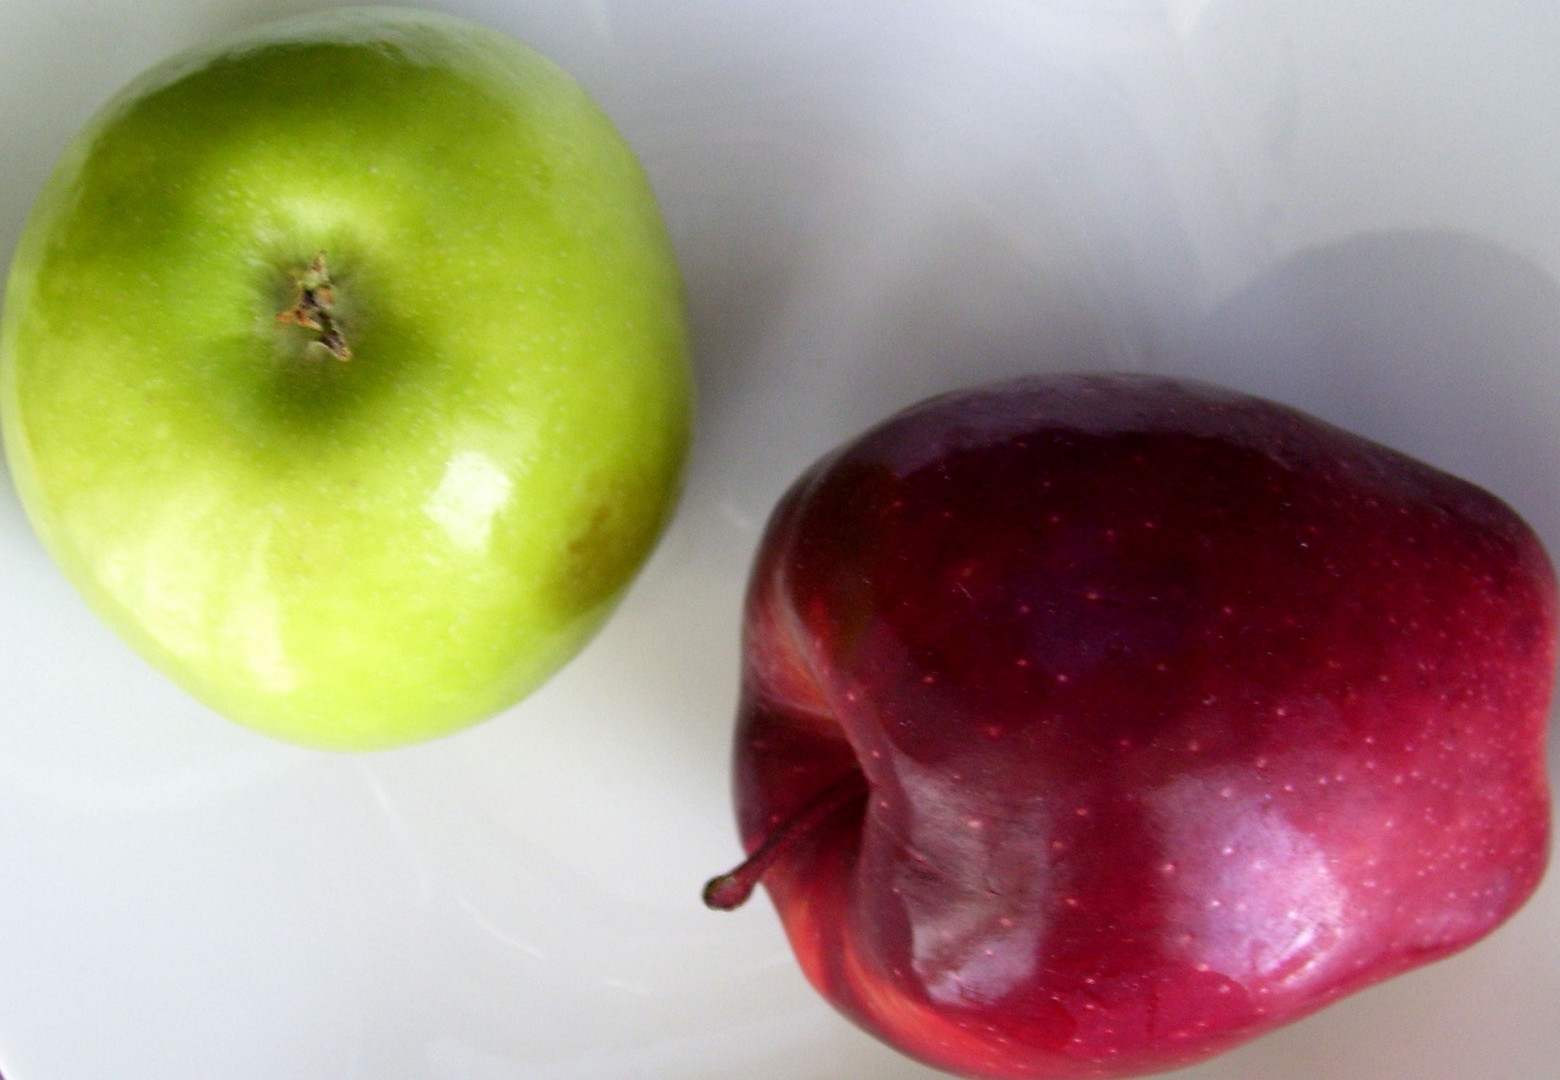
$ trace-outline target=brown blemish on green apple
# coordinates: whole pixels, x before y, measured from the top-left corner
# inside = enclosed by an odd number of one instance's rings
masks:
[[[328,274],[324,251],[315,255],[309,266],[297,279],[298,296],[291,307],[277,314],[276,321],[300,326],[319,333],[318,343],[323,346],[338,360],[347,361],[353,356],[334,315],[335,293]]]
[[[629,519],[619,512],[619,502],[628,496],[620,485],[612,485],[608,494],[592,511],[579,530],[565,545],[566,557],[562,572],[555,583],[558,600],[569,609],[577,611],[596,610],[614,595],[617,583],[630,573],[635,551],[644,538],[625,529]]]

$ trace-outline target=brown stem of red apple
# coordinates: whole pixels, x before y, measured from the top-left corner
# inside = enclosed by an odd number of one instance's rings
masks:
[[[853,769],[825,788],[790,818],[780,823],[748,858],[730,872],[711,879],[703,888],[703,902],[711,909],[729,911],[741,906],[749,898],[764,874],[776,861],[813,835],[838,814],[862,799],[867,791],[866,779],[860,769]]]

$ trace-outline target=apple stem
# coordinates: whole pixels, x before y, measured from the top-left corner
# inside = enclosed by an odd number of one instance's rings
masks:
[[[710,909],[727,911],[734,910],[746,902],[767,870],[781,857],[795,848],[841,811],[860,801],[867,793],[866,779],[859,769],[854,768],[818,794],[789,819],[784,821],[735,869],[711,879],[703,888],[703,901]]]
[[[336,321],[333,309],[335,294],[327,271],[324,251],[316,254],[309,266],[297,282],[298,296],[292,307],[277,314],[276,321],[300,326],[319,333],[318,341],[338,360],[347,361],[353,355]]]

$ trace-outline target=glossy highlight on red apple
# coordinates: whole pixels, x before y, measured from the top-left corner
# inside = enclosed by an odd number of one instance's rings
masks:
[[[1123,1077],[1179,1067],[1224,1051],[1373,983],[1463,949],[1501,924],[1534,892],[1548,859],[1550,808],[1543,750],[1556,656],[1556,582],[1541,543],[1511,508],[1475,486],[1286,407],[1204,384],[1123,375],[1037,377],[946,395],[904,411],[819,462],[789,490],[771,519],[750,580],[735,761],[735,802],[748,861],[706,888],[710,906],[733,908],[761,880],[810,982],[857,1024],[917,1059],[968,1077]]]

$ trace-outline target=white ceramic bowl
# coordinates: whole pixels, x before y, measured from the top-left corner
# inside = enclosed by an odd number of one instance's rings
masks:
[[[88,613],[41,552],[8,485],[0,488],[0,1061],[8,1080],[345,1080],[903,1080],[932,1076],[841,1021],[801,980],[766,899],[730,916],[702,910],[699,885],[738,857],[726,780],[743,575],[768,508],[794,474],[829,447],[914,398],[990,377],[1053,368],[1133,368],[1201,376],[1282,399],[1471,478],[1508,499],[1560,550],[1560,8],[1542,4],[1152,0],[453,0],[440,6],[517,34],[576,72],[644,157],[684,261],[699,361],[701,432],[681,516],[602,637],[538,695],[494,721],[439,743],[392,753],[345,757],[285,747],[223,723],[152,672]],[[1514,921],[1468,953],[1384,985],[1185,1075],[1200,1080],[1549,1080],[1560,1075],[1560,873]],[[138,70],[205,35],[312,6],[286,0],[8,0],[0,6],[0,250],[8,254],[48,166],[92,109]]]

